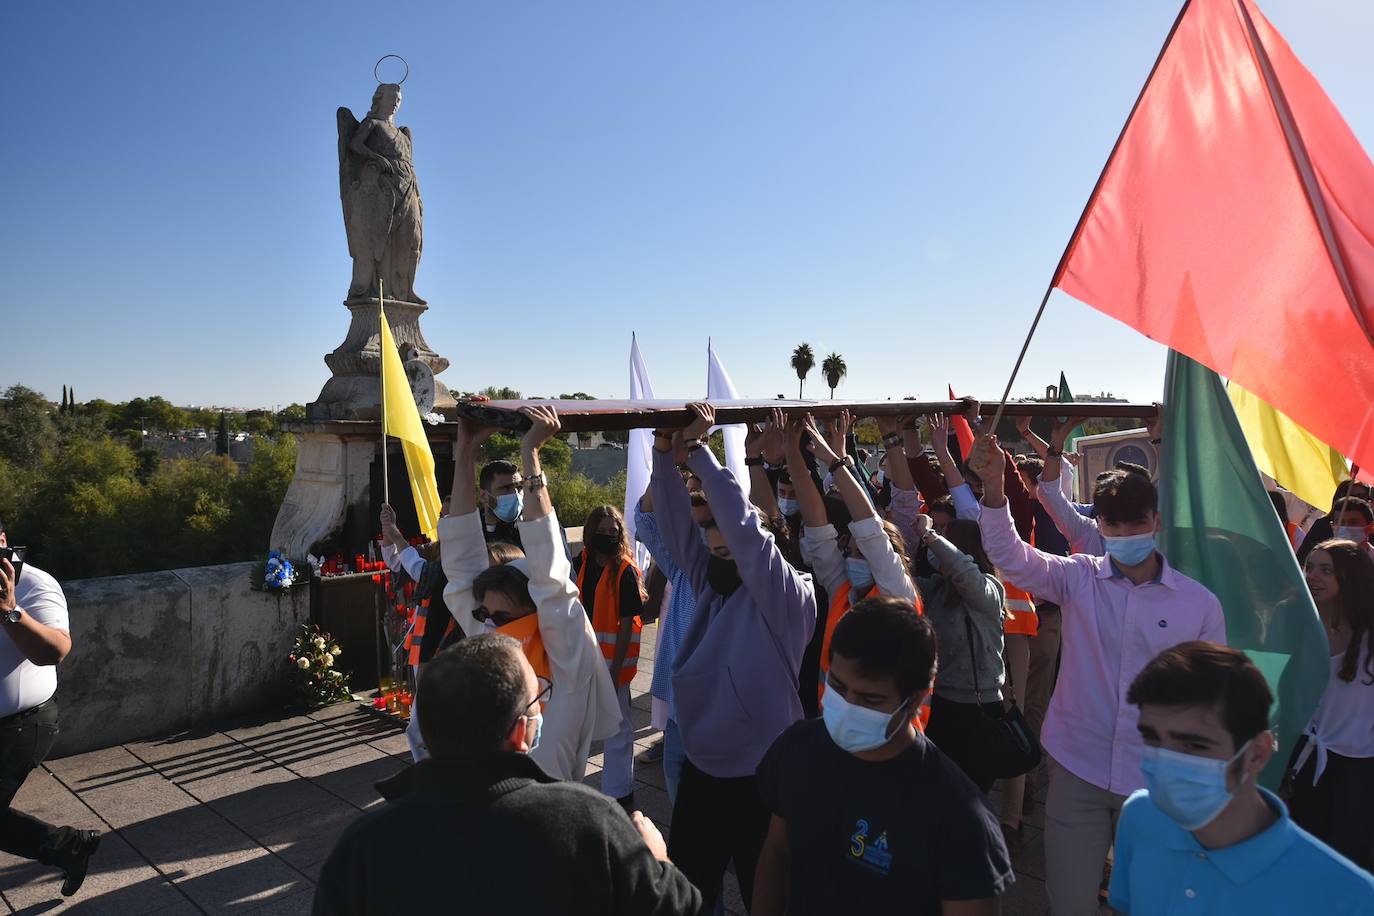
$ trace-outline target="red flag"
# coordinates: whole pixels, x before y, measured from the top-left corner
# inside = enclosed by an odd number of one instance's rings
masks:
[[[1054,278],[1055,286],[1239,383],[1360,465],[1374,466],[1374,189],[1374,166],[1332,103],[1251,0],[1193,0],[1185,5],[1114,150]]]
[[[951,418],[951,426],[957,438],[962,455],[962,459],[967,460],[974,443],[974,435],[968,422],[962,415],[956,415]],[[950,400],[958,400],[951,385],[948,388]]]

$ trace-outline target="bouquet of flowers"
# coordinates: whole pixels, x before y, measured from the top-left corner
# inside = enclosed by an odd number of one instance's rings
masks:
[[[279,550],[273,550],[269,553],[265,566],[265,571],[263,583],[264,587],[269,590],[285,590],[293,584],[296,578],[296,570],[287,558]]]
[[[287,659],[293,696],[302,704],[314,707],[349,699],[351,695],[346,674],[334,666],[342,651],[329,634],[322,631],[317,625],[304,624]]]

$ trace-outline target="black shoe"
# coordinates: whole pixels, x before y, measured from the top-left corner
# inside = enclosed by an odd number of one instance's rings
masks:
[[[641,762],[655,763],[661,762],[664,756],[664,739],[660,738],[658,741],[651,745],[638,757]]]
[[[64,851],[58,864],[65,871],[65,879],[61,889],[63,897],[74,895],[81,887],[86,877],[90,858],[96,852],[103,835],[97,830],[77,830],[70,846]]]
[[[626,796],[616,799],[617,803],[624,809],[627,815],[632,815],[634,811],[638,810],[633,791]]]

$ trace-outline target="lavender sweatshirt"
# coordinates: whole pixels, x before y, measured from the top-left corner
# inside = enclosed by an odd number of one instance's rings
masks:
[[[673,662],[672,683],[678,723],[687,757],[710,776],[727,777],[751,776],[777,735],[804,716],[796,686],[801,657],[816,625],[816,599],[811,577],[788,564],[730,471],[721,467],[708,448],[697,448],[690,455],[688,465],[700,479],[712,513],[739,569],[742,585],[727,598],[716,593],[707,583],[708,551],[691,516],[688,491],[668,452],[653,451],[652,498],[662,535],[672,557],[695,590],[698,610]]]

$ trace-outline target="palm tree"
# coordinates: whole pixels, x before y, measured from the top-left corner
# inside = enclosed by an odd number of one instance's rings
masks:
[[[808,343],[802,343],[794,350],[789,364],[795,371],[799,379],[799,399],[803,398],[804,384],[806,376],[815,365],[815,354]]]
[[[822,362],[822,371],[831,390],[831,397],[833,400],[835,388],[847,374],[847,367],[842,357],[838,354],[832,353]]]

